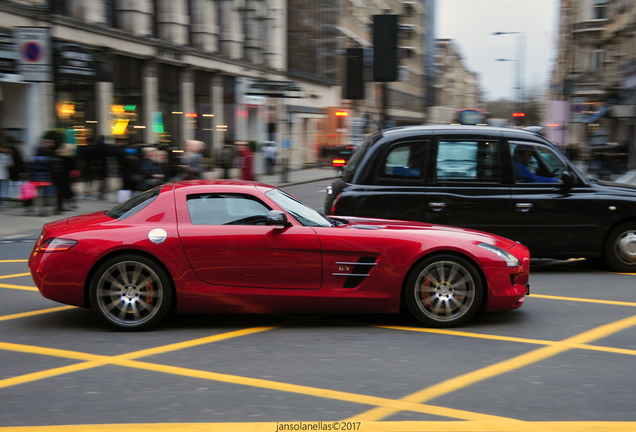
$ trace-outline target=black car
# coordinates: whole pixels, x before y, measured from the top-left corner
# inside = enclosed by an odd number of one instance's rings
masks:
[[[526,244],[535,258],[603,258],[612,270],[623,272],[636,272],[636,187],[587,178],[552,144],[535,131],[477,126],[413,126],[385,130],[369,137],[356,151],[328,191],[325,204],[325,214],[412,220],[470,228],[497,234]]]

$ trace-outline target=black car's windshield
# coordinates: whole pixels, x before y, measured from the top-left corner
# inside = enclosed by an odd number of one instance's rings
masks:
[[[304,226],[315,227],[329,227],[333,226],[333,222],[311,207],[302,202],[296,198],[278,189],[274,189],[267,192],[266,195]]]
[[[159,186],[144,192],[117,206],[107,211],[105,214],[110,217],[122,220],[127,218],[137,213],[148,205],[158,196],[162,186]]]

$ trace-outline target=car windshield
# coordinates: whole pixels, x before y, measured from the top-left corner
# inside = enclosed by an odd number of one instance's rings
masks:
[[[333,222],[311,207],[302,202],[296,198],[278,189],[274,189],[267,192],[266,195],[304,226],[315,227],[329,227],[333,226]]]
[[[110,217],[122,220],[127,218],[135,214],[150,204],[159,194],[161,187],[159,186],[142,193],[119,205],[107,211],[105,214]]]

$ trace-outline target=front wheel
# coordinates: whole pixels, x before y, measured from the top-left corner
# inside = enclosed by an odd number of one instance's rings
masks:
[[[636,272],[636,223],[626,223],[618,226],[611,231],[608,236],[605,247],[604,254],[606,264],[614,271],[627,273]]]
[[[168,312],[172,298],[171,280],[163,269],[150,259],[136,255],[127,255],[113,258],[103,263],[97,270],[91,282],[90,289],[90,295],[91,305],[101,319],[110,325],[122,330],[142,330],[158,323]]]
[[[479,308],[483,294],[482,281],[474,265],[461,257],[450,255],[440,255],[429,258],[418,264],[408,276],[405,289],[406,303],[411,313],[420,321],[426,325],[433,327],[449,327],[463,324],[473,317]]]

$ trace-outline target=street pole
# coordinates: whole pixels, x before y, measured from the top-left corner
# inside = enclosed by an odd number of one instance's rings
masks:
[[[517,89],[516,102],[517,107],[516,111],[520,113],[524,112],[524,93],[523,88],[525,47],[525,34],[521,32],[495,32],[491,34],[495,36],[504,35],[517,35],[516,46],[516,59],[517,63],[516,80],[516,91]],[[518,125],[521,125],[522,121],[520,117],[517,117]]]

